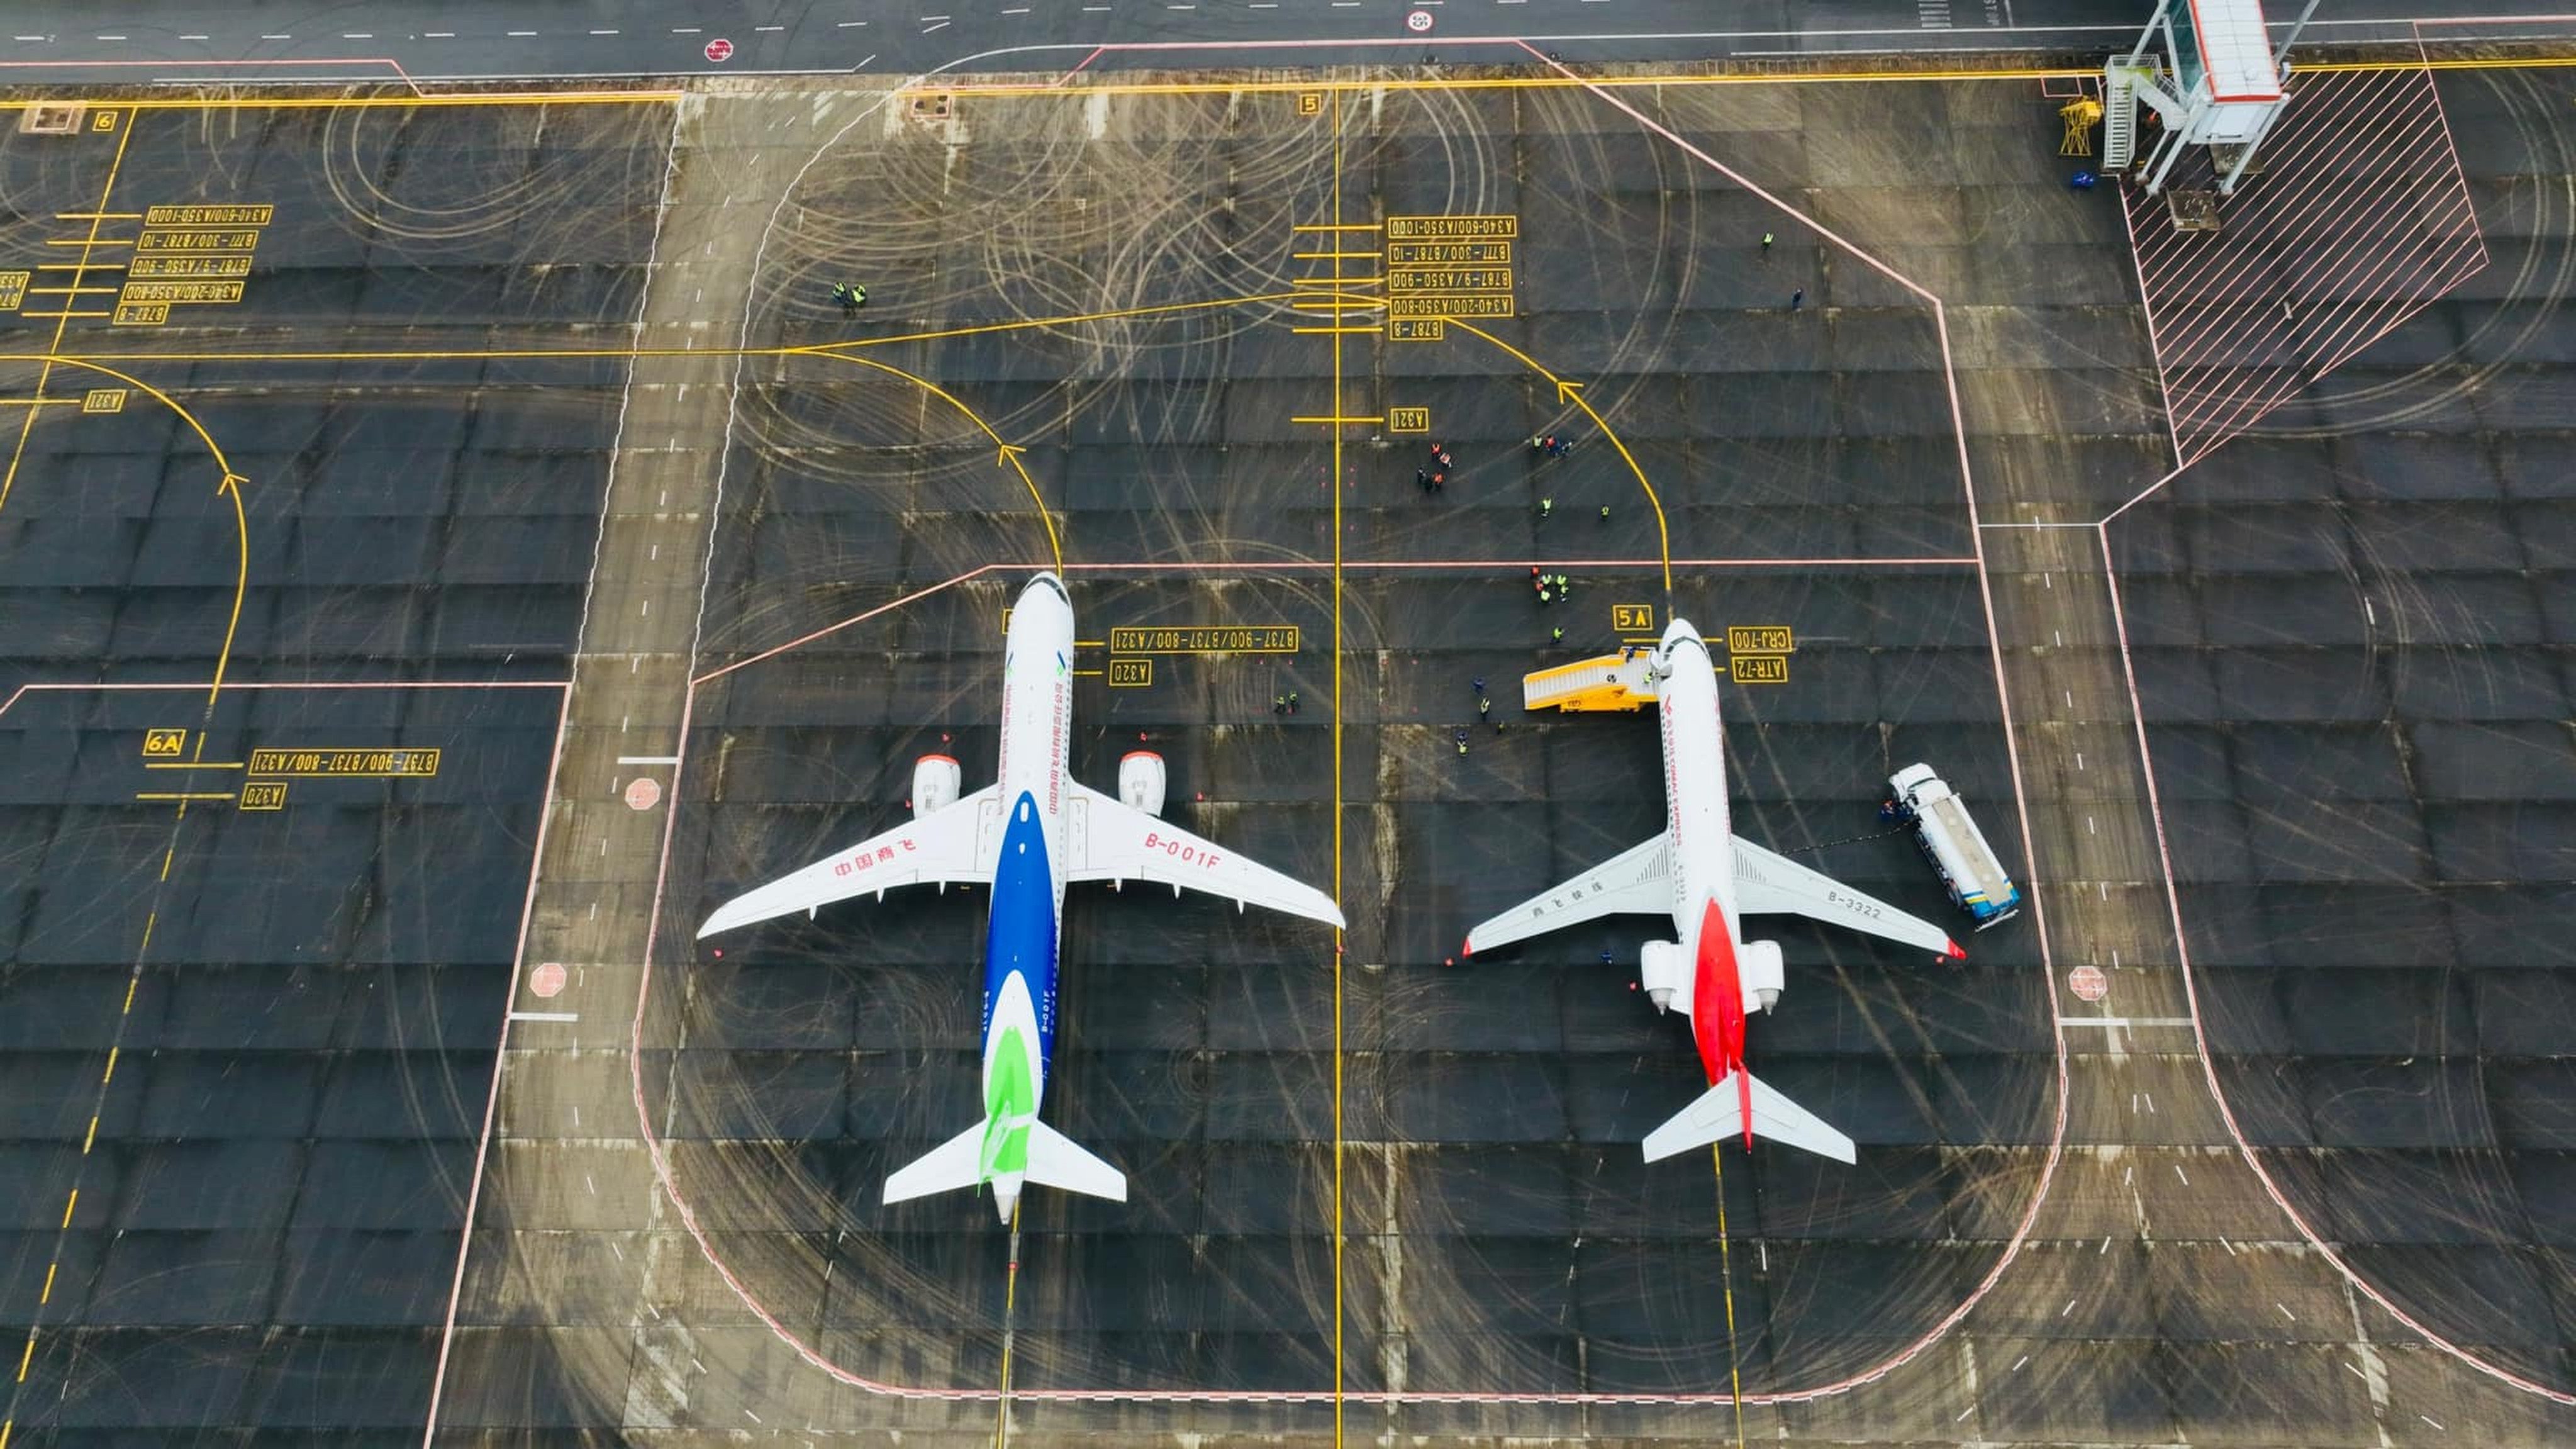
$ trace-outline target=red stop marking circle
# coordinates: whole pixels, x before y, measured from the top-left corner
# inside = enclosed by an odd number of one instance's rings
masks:
[[[1416,9],[1408,13],[1405,23],[1409,31],[1418,34],[1430,33],[1434,26],[1434,17],[1428,10]]]
[[[545,962],[537,966],[531,973],[529,984],[534,995],[541,998],[553,998],[561,992],[567,981],[566,968],[558,962]]]
[[[733,42],[722,37],[709,40],[704,47],[704,55],[709,62],[722,63],[728,60],[734,52]]]
[[[638,811],[651,810],[661,799],[661,787],[658,782],[650,778],[638,778],[626,786],[624,793],[624,799],[631,809]]]
[[[2109,984],[2106,974],[2098,967],[2087,965],[2075,968],[2069,975],[2069,985],[2075,995],[2087,1002],[2098,1002],[2107,995]]]

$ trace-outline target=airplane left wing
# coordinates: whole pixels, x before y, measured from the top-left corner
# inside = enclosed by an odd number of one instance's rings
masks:
[[[1067,881],[1147,881],[1190,889],[1291,914],[1341,927],[1345,918],[1328,895],[1101,792],[1075,784],[1067,820]]]
[[[1668,914],[1672,909],[1666,838],[1662,833],[1473,927],[1463,945],[1469,955],[1610,914]]]
[[[802,910],[810,915],[825,903],[915,884],[990,884],[994,861],[985,852],[985,817],[997,813],[999,786],[987,786],[927,816],[888,830],[742,895],[719,907],[698,931],[699,937]]]
[[[1793,914],[1881,937],[1955,959],[1966,956],[1944,930],[1738,836],[1733,839],[1733,858],[1738,909],[1745,914]]]

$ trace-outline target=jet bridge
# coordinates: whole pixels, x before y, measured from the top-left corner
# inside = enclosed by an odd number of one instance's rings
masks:
[[[2101,170],[2110,175],[2128,170],[2136,156],[2141,105],[2160,124],[2144,161],[2146,191],[2159,192],[2185,146],[2211,146],[2221,194],[2229,194],[2284,105],[2286,41],[2277,56],[2272,49],[2260,0],[2158,0],[2157,9],[2130,53],[2109,59],[2103,77],[2105,129]]]

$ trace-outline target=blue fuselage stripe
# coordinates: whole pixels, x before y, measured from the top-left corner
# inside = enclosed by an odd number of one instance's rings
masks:
[[[1008,977],[1015,972],[1024,977],[1038,1018],[1041,1080],[1052,1053],[1057,999],[1058,941],[1053,879],[1045,835],[1032,794],[1024,790],[1012,804],[995,871],[986,944],[982,1028],[989,1035],[995,1004]]]

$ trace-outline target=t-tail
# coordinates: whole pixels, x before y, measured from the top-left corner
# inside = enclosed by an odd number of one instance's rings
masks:
[[[990,1183],[1000,1220],[1009,1223],[1024,1184],[1035,1184],[1123,1202],[1128,1194],[1123,1174],[1034,1117],[1001,1116],[984,1119],[888,1177],[883,1198],[889,1205],[947,1191],[970,1190]]]

